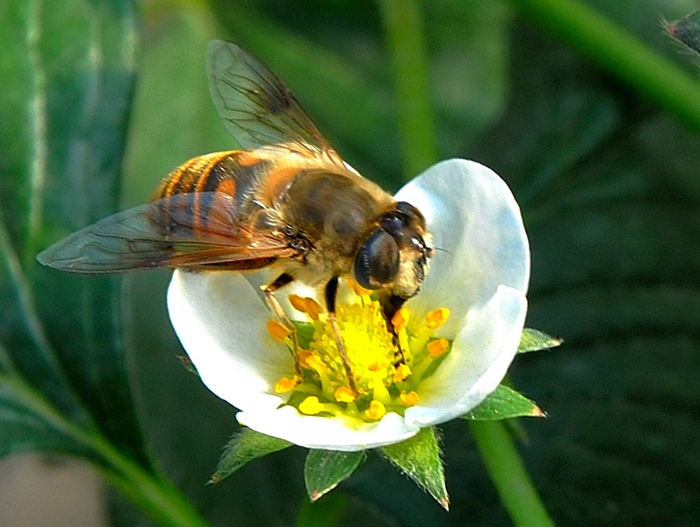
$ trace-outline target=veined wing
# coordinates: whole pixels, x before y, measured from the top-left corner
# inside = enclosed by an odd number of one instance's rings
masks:
[[[260,61],[248,52],[233,43],[216,40],[210,43],[207,52],[207,70],[211,95],[218,112],[228,130],[244,149],[254,149],[277,144],[287,144],[304,152],[323,151],[336,164],[343,165],[342,160],[284,83]]]
[[[209,268],[240,270],[257,269],[268,265],[278,258],[295,256],[296,251],[290,247],[290,238],[281,232],[269,229],[257,229],[244,223],[235,216],[234,197],[214,192],[177,194],[112,215],[61,240],[38,255],[40,263],[60,270],[79,273],[101,274],[162,267]]]

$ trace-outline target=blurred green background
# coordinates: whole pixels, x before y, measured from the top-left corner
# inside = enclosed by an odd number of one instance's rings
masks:
[[[142,273],[98,283],[37,269],[29,254],[114,208],[140,205],[169,171],[192,156],[236,146],[219,121],[208,94],[203,52],[212,38],[231,40],[254,52],[282,78],[348,162],[366,176],[395,191],[402,183],[402,162],[391,69],[377,3],[368,0],[230,1],[145,0],[135,8],[127,1],[71,0],[55,4],[37,1],[26,5],[40,6],[42,77],[31,74],[32,38],[22,29],[19,2],[1,7],[5,48],[0,54],[0,72],[10,72],[0,90],[0,211],[8,227],[6,248],[15,247],[35,289],[49,340],[60,343],[62,364],[77,367],[70,381],[84,384],[83,400],[109,386],[103,401],[87,404],[92,415],[108,416],[100,428],[146,467],[152,457],[213,525],[293,525],[304,502],[303,450],[294,448],[254,462],[217,486],[205,486],[227,439],[236,431],[233,409],[208,392],[175,358],[183,353],[169,325],[164,301],[169,272]],[[440,157],[466,157],[489,165],[508,182],[521,205],[532,247],[532,276],[527,325],[566,339],[558,350],[518,357],[511,370],[511,382],[548,412],[548,419],[518,421],[519,448],[545,505],[557,524],[571,526],[700,526],[700,142],[695,134],[611,74],[574,52],[518,13],[516,0],[434,0],[422,4]],[[509,525],[509,521],[463,422],[446,424],[443,443],[452,510],[448,513],[375,456],[336,491],[348,503],[340,523],[408,527]],[[663,34],[660,19],[677,19],[700,7],[698,0],[592,0],[587,3],[696,77],[698,61]],[[47,203],[36,236],[24,237],[32,228],[32,178],[16,182],[15,175],[30,174],[37,143],[17,139],[42,132],[24,123],[25,92],[42,80],[47,85],[48,136],[68,136],[77,114],[105,118],[77,141],[48,141]],[[101,291],[110,291],[126,308],[103,313],[103,325],[90,325],[97,341],[126,327],[127,369],[88,374],[82,332],[69,347],[71,320],[58,321],[57,296],[79,314],[100,303]],[[116,69],[105,68],[98,92],[88,90],[77,100],[58,97],[93,57],[61,48],[74,36],[80,41],[86,28],[113,44]],[[17,328],[24,312],[5,278],[0,280],[0,290],[7,299],[0,322],[0,340],[23,370],[35,371],[20,351],[33,347]],[[115,525],[150,525],[133,506],[114,492],[109,502]],[[110,375],[129,375],[146,444],[143,448],[126,393]],[[95,180],[81,196],[102,205],[71,210],[76,198],[63,183],[85,186],[75,172]],[[93,145],[110,151],[86,169],[75,149]],[[54,451],[85,453],[79,445],[63,442]],[[120,193],[113,187],[125,146]],[[136,75],[128,127],[126,119],[133,71]],[[54,400],[61,400],[60,389],[43,389]],[[39,440],[32,447],[52,451],[51,444]],[[60,215],[63,227],[52,228],[52,214]],[[117,311],[124,317],[113,325],[107,319]],[[98,291],[85,301],[84,286]],[[106,52],[100,64],[112,64]]]

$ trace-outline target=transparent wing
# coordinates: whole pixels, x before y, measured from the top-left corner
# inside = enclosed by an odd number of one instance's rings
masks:
[[[341,159],[293,95],[277,76],[255,57],[235,44],[216,40],[210,43],[207,52],[207,70],[211,95],[219,114],[228,130],[244,149],[253,149],[276,144],[289,144],[292,149],[323,151],[335,162],[342,164]]]
[[[39,263],[64,271],[96,274],[165,267],[207,268],[212,267],[240,270],[261,268],[279,258],[295,256],[296,251],[290,247],[290,239],[281,232],[270,230],[257,230],[241,222],[235,213],[235,204],[232,197],[213,192],[182,194],[162,199],[112,215],[61,240],[38,255]]]

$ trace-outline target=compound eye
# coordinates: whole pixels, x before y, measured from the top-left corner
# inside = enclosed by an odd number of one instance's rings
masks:
[[[361,287],[371,290],[378,289],[392,282],[396,277],[399,271],[400,261],[400,253],[398,245],[394,238],[381,228],[375,228],[369,235],[360,249],[355,259],[354,270],[355,280]]]

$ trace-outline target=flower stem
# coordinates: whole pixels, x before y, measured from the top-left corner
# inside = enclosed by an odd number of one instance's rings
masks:
[[[432,110],[430,102],[428,71],[421,9],[419,0],[377,0],[380,10],[386,35],[395,82],[395,95],[398,107],[399,127],[404,158],[404,172],[407,181],[437,160],[437,150]]]
[[[470,421],[471,432],[501,499],[516,527],[553,527],[554,524],[540,500],[538,495],[520,458],[509,433],[502,422],[496,421]]]
[[[510,0],[515,7],[549,32],[657,103],[694,130],[700,133],[700,84],[696,79],[650,48],[620,27],[594,10],[576,0]]]

